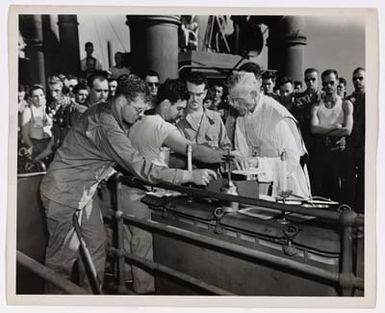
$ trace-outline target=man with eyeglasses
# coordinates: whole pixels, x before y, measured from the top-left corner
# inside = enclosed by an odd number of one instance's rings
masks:
[[[313,194],[329,198],[341,202],[348,202],[347,198],[351,192],[349,189],[348,173],[349,169],[349,159],[346,150],[345,144],[346,142],[345,137],[350,136],[353,125],[353,106],[351,102],[344,100],[337,94],[338,78],[338,72],[334,69],[328,69],[321,74],[324,94],[319,102],[312,106],[311,115],[311,131],[315,136],[313,154],[313,160],[316,169],[313,174]]]
[[[156,104],[159,84],[160,78],[159,74],[155,71],[154,70],[150,70],[146,73],[145,77],[145,81],[150,91],[151,97],[152,98],[151,105],[149,109],[153,109],[154,108]]]
[[[365,114],[366,109],[365,98],[365,88],[366,72],[363,67],[358,67],[353,72],[352,80],[354,87],[354,92],[346,99],[353,103],[354,110],[353,115],[354,123],[352,133],[348,141],[348,148],[352,153],[354,160],[354,172],[356,177],[355,182],[356,187],[355,192],[356,196],[355,201],[355,205],[360,213],[364,213],[364,187],[365,175],[364,171],[365,163]]]
[[[314,68],[307,68],[304,73],[304,78],[306,89],[302,92],[295,94],[293,110],[291,111],[297,120],[307,149],[309,154],[308,162],[308,166],[310,178],[310,182],[313,184],[314,180],[312,179],[313,173],[316,169],[314,167],[312,159],[312,154],[314,137],[311,132],[310,129],[311,109],[314,104],[319,102],[321,98],[322,91],[319,87],[319,71]]]
[[[318,103],[321,97],[321,91],[319,87],[319,71],[314,68],[307,68],[304,73],[304,78],[306,89],[302,92],[296,94],[294,102],[295,102],[296,110],[295,116],[298,120],[303,137],[307,148],[310,153],[312,149],[312,145],[310,129],[310,114],[311,108],[313,104]]]
[[[203,103],[207,93],[207,81],[205,76],[199,72],[191,72],[187,79],[187,88],[189,95],[189,99],[185,111],[184,118],[179,121],[176,125],[188,140],[194,143],[208,146],[215,149],[225,149],[231,147],[231,143],[227,135],[225,127],[220,114],[212,110],[204,108]]]
[[[238,116],[238,112],[235,108],[230,105],[225,123],[225,126],[228,137],[229,137],[232,144],[234,147],[234,139],[236,123],[236,120]],[[260,77],[261,73],[261,69],[260,65],[254,62],[246,62],[239,67],[238,71],[248,73],[254,74],[256,85],[257,81]]]
[[[306,152],[296,120],[286,108],[272,98],[261,94],[261,76],[246,72],[240,71],[233,74],[228,80],[229,98],[230,102],[239,113],[236,123],[235,136],[235,147],[239,154],[247,159],[249,166],[258,168],[265,180],[273,182],[273,190],[272,195],[277,196],[285,194],[290,190],[292,194],[307,199],[311,197],[309,182],[306,167],[301,161]],[[280,185],[279,181],[281,161],[281,157],[284,152],[287,156],[287,177],[284,178],[287,182],[287,189]]]
[[[134,149],[128,136],[128,130],[143,114],[149,100],[149,93],[145,82],[134,75],[128,76],[124,75],[119,78],[116,96],[108,102],[100,102],[94,105],[83,114],[80,119],[69,131],[62,145],[58,150],[41,184],[40,191],[45,210],[49,239],[47,247],[45,264],[63,278],[71,279],[73,267],[78,256],[79,242],[72,224],[72,218],[75,212],[79,220],[82,234],[96,269],[99,280],[103,281],[105,262],[105,247],[106,235],[101,216],[100,207],[96,197],[96,190],[99,184],[114,172],[114,167],[118,165],[128,172],[140,178],[154,183],[164,181],[177,184],[184,183],[193,183],[199,185],[207,185],[211,179],[216,179],[216,174],[209,170],[194,170],[190,172],[156,165],[146,160]],[[81,268],[79,276],[80,285],[88,290],[91,288]],[[60,293],[61,291],[47,283],[45,293]]]

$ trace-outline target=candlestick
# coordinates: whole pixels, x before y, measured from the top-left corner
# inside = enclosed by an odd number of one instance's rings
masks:
[[[281,164],[280,183],[280,191],[283,192],[287,191],[287,154],[285,150],[283,150],[281,154]]]

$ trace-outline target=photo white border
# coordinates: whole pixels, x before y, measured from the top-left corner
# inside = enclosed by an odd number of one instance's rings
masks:
[[[90,304],[99,306],[106,305],[117,305],[146,306],[149,302],[156,306],[197,306],[198,301],[203,300],[198,306],[233,307],[318,307],[326,308],[337,307],[355,308],[373,306],[375,299],[376,256],[375,249],[376,235],[374,230],[376,221],[374,212],[366,216],[365,235],[365,240],[374,243],[372,248],[369,244],[365,245],[366,264],[365,291],[366,295],[363,301],[357,298],[327,297],[318,298],[300,297],[223,297],[201,297],[131,296],[127,297],[117,296],[89,296],[85,297],[77,296],[15,296],[15,250],[16,244],[15,235],[16,231],[15,227],[16,189],[16,175],[11,175],[16,168],[16,146],[9,147],[9,182],[8,186],[13,187],[8,191],[9,201],[8,215],[7,226],[7,269],[7,280],[12,283],[7,289],[12,292],[8,294],[8,303],[46,305],[66,305],[70,303],[74,305],[85,305]],[[368,75],[367,85],[376,86],[367,95],[367,103],[378,103],[378,80],[379,70],[378,63],[372,60],[378,60],[378,38],[376,21],[377,17],[375,12],[359,9],[334,9],[314,9],[306,10],[305,15],[346,14],[346,12],[364,12],[371,17],[366,19],[366,71],[374,75]],[[368,156],[366,171],[366,177],[369,182],[366,187],[366,208],[375,208],[376,172],[376,154],[378,119],[378,106],[367,107],[367,119],[371,121],[367,125],[367,145],[366,152]],[[17,22],[12,14],[27,14],[26,10],[31,14],[90,14],[89,7],[72,8],[67,6],[53,7],[32,7],[24,6],[14,8],[15,11],[11,11],[9,20],[10,30],[17,26]],[[215,14],[252,14],[261,15],[274,13],[281,15],[299,15],[299,8],[278,8],[273,10],[264,8],[235,8],[215,8]],[[171,14],[179,14],[192,13],[191,8],[180,8],[130,7],[130,11],[124,14]],[[98,7],[95,11],[92,7],[92,14],[121,14],[121,8],[113,7]],[[10,69],[17,69],[17,49],[9,49],[9,59]],[[10,94],[14,94],[17,89],[17,79],[14,71],[10,71]],[[10,129],[16,129],[17,116],[16,112],[9,112]],[[9,33],[9,47],[17,47],[17,33]],[[213,13],[212,8],[194,8],[194,14],[204,14]],[[16,99],[9,98],[15,102],[10,104],[10,108],[17,108]],[[16,143],[16,133],[9,137]]]

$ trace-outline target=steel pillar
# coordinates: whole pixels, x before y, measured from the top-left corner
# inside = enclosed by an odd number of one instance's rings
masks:
[[[304,47],[307,43],[307,39],[302,32],[303,26],[303,18],[299,16],[283,16],[279,19],[269,24],[269,37],[267,43],[269,48],[268,57],[268,67],[277,71],[279,77],[288,76],[295,80],[303,81],[304,53]]]
[[[176,15],[126,15],[126,23],[130,29],[132,64],[133,73],[143,76],[147,70],[153,70],[159,73],[161,82],[168,78],[178,78],[178,27],[180,23],[180,18]]]

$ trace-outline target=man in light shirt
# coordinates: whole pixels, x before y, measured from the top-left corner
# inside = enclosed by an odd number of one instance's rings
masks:
[[[111,78],[115,79],[115,80],[120,77],[119,76],[123,75],[127,75],[131,74],[131,72],[130,68],[126,66],[125,61],[125,54],[122,54],[124,53],[117,51],[114,56],[116,65],[110,68],[109,70],[111,74]]]
[[[314,141],[313,159],[316,170],[313,175],[314,185],[313,191],[317,195],[333,199],[340,202],[351,203],[350,198],[354,194],[350,185],[351,165],[351,158],[346,151],[346,142],[345,138],[351,135],[353,124],[353,104],[337,95],[338,81],[338,72],[334,69],[328,69],[321,74],[324,93],[320,101],[311,108],[311,132],[315,136]]]
[[[34,157],[43,151],[48,144],[52,135],[51,129],[52,125],[52,119],[46,112],[46,98],[44,88],[39,85],[33,85],[29,93],[30,106],[25,108],[21,117],[21,125],[22,137],[24,144],[28,147],[30,154]]]
[[[82,74],[86,79],[96,71],[100,71],[103,69],[102,64],[98,59],[93,56],[94,48],[93,43],[91,42],[86,42],[85,45],[86,57],[81,60],[81,68]]]
[[[177,123],[177,126],[187,139],[198,144],[204,144],[212,148],[221,149],[231,148],[231,143],[227,135],[225,127],[220,114],[217,112],[204,108],[203,101],[207,93],[207,81],[204,75],[198,72],[192,72],[187,79],[187,89],[190,95],[185,112],[184,118]]]
[[[182,155],[186,154],[187,145],[192,144],[193,158],[205,163],[220,163],[224,152],[221,150],[213,150],[206,146],[197,144],[185,138],[173,123],[182,117],[189,95],[185,85],[182,81],[168,79],[165,83],[160,86],[158,94],[158,101],[152,115],[147,115],[133,125],[130,130],[129,137],[134,147],[146,158],[159,165],[168,166],[167,162],[162,158],[162,148],[166,147]]]
[[[261,79],[254,74],[241,71],[233,74],[228,80],[229,95],[231,103],[239,111],[239,117],[237,118],[235,134],[235,147],[243,157],[248,158],[249,165],[257,167],[261,170],[261,174],[265,173],[267,179],[270,175],[273,182],[273,197],[285,192],[291,191],[295,195],[305,198],[311,197],[307,171],[301,164],[301,158],[307,153],[295,119],[283,106],[273,99],[260,93]],[[279,185],[280,177],[280,158],[283,152],[286,152],[287,158],[287,177],[285,177],[287,184],[287,190],[282,190],[282,186]]]

